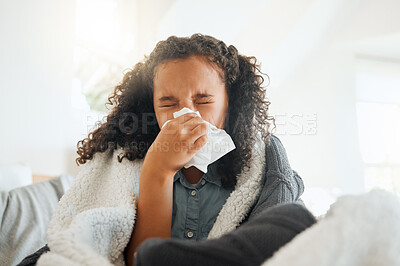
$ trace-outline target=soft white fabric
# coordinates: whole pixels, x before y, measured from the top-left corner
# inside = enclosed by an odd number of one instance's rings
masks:
[[[140,172],[143,160],[136,160],[132,162],[124,159],[120,164],[116,156],[124,151],[120,147],[113,153],[109,151],[95,154],[93,159],[88,162],[75,178],[69,191],[63,196],[51,221],[47,232],[48,244],[51,251],[41,256],[37,265],[124,265],[123,251],[130,239],[135,220],[136,201],[138,193]],[[235,229],[245,217],[256,198],[261,187],[261,181],[265,171],[265,144],[259,140],[254,147],[250,168],[245,170],[239,175],[235,189],[228,198],[209,234],[209,238],[215,238]]]
[[[229,135],[225,130],[218,128],[207,121],[203,121],[208,125],[207,142],[191,159],[183,168],[188,168],[192,166],[196,167],[204,173],[207,173],[207,166],[212,163],[216,161],[223,156],[231,151],[236,148],[233,141]],[[174,118],[179,117],[187,113],[195,113],[201,118],[200,112],[196,111],[197,112],[185,107],[180,110],[173,113]],[[169,122],[172,120],[168,120],[163,124],[162,128]]]
[[[331,207],[325,217],[320,220],[316,224],[297,236],[293,240],[278,251],[271,259],[266,261],[263,266],[308,266],[312,265],[327,266],[400,266],[400,199],[393,194],[379,189],[360,195],[349,195],[340,197]]]
[[[32,184],[32,172],[31,168],[28,163],[15,163],[11,164],[4,164],[0,165],[0,191],[9,191],[16,188]]]

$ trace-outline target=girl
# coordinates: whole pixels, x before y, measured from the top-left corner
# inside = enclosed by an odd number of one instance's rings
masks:
[[[300,204],[296,204],[304,189],[303,182],[296,172],[291,169],[284,149],[278,138],[269,132],[273,118],[268,115],[269,102],[265,98],[265,90],[262,86],[263,79],[255,58],[240,55],[234,46],[230,46],[210,36],[196,34],[188,38],[171,37],[164,41],[159,42],[151,54],[124,76],[123,81],[115,89],[108,103],[115,106],[104,123],[78,143],[78,163],[84,164],[89,160],[96,160],[95,155],[107,152],[118,157],[119,162],[142,160],[136,215],[134,226],[124,253],[125,264],[130,265],[259,265],[297,234],[315,222],[314,217]],[[183,167],[207,142],[207,125],[206,121],[225,131],[231,136],[236,148],[210,165],[205,173],[194,167]],[[174,119],[173,114],[185,107],[200,113],[201,118],[192,112]],[[121,146],[124,153],[118,154],[112,152]]]

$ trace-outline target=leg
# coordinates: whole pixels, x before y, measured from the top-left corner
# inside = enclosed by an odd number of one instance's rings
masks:
[[[246,222],[234,231],[216,239],[205,240],[197,242],[191,242],[173,239],[169,240],[164,240],[157,238],[150,239],[144,242],[138,249],[134,265],[136,266],[169,265],[173,266],[188,265],[194,266],[201,265],[213,266],[234,265],[259,265],[272,256],[274,252],[287,243],[298,234],[315,223],[316,221],[314,217],[306,208],[299,204],[291,203],[274,206],[261,212],[256,216]]]

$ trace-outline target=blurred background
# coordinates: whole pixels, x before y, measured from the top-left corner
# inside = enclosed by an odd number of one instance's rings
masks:
[[[143,0],[78,0],[74,1],[28,0],[1,1],[0,3],[0,89],[2,101],[0,108],[1,126],[0,137],[0,183],[10,187],[35,182],[19,177],[24,175],[44,178],[68,173],[76,175],[80,168],[75,163],[77,142],[86,137],[97,121],[102,119],[108,112],[104,104],[113,87],[122,79],[124,72],[151,52],[157,42],[171,35],[188,36],[198,32],[211,35],[237,47],[240,53],[257,57],[264,73],[269,74],[270,82],[267,89],[271,115],[275,116],[277,127],[275,133],[282,141],[287,151],[291,165],[302,177],[307,188],[303,198],[315,214],[323,214],[337,197],[343,194],[365,192],[377,186],[400,195],[400,0],[252,0],[245,1]]]

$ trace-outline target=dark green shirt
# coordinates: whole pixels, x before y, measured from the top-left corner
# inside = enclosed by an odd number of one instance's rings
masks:
[[[206,239],[219,213],[233,189],[222,188],[221,179],[217,172],[217,161],[208,166],[207,172],[201,178],[197,184],[190,184],[187,180],[180,169],[174,176],[173,199],[173,207],[171,233],[171,238],[191,240],[196,241]]]

